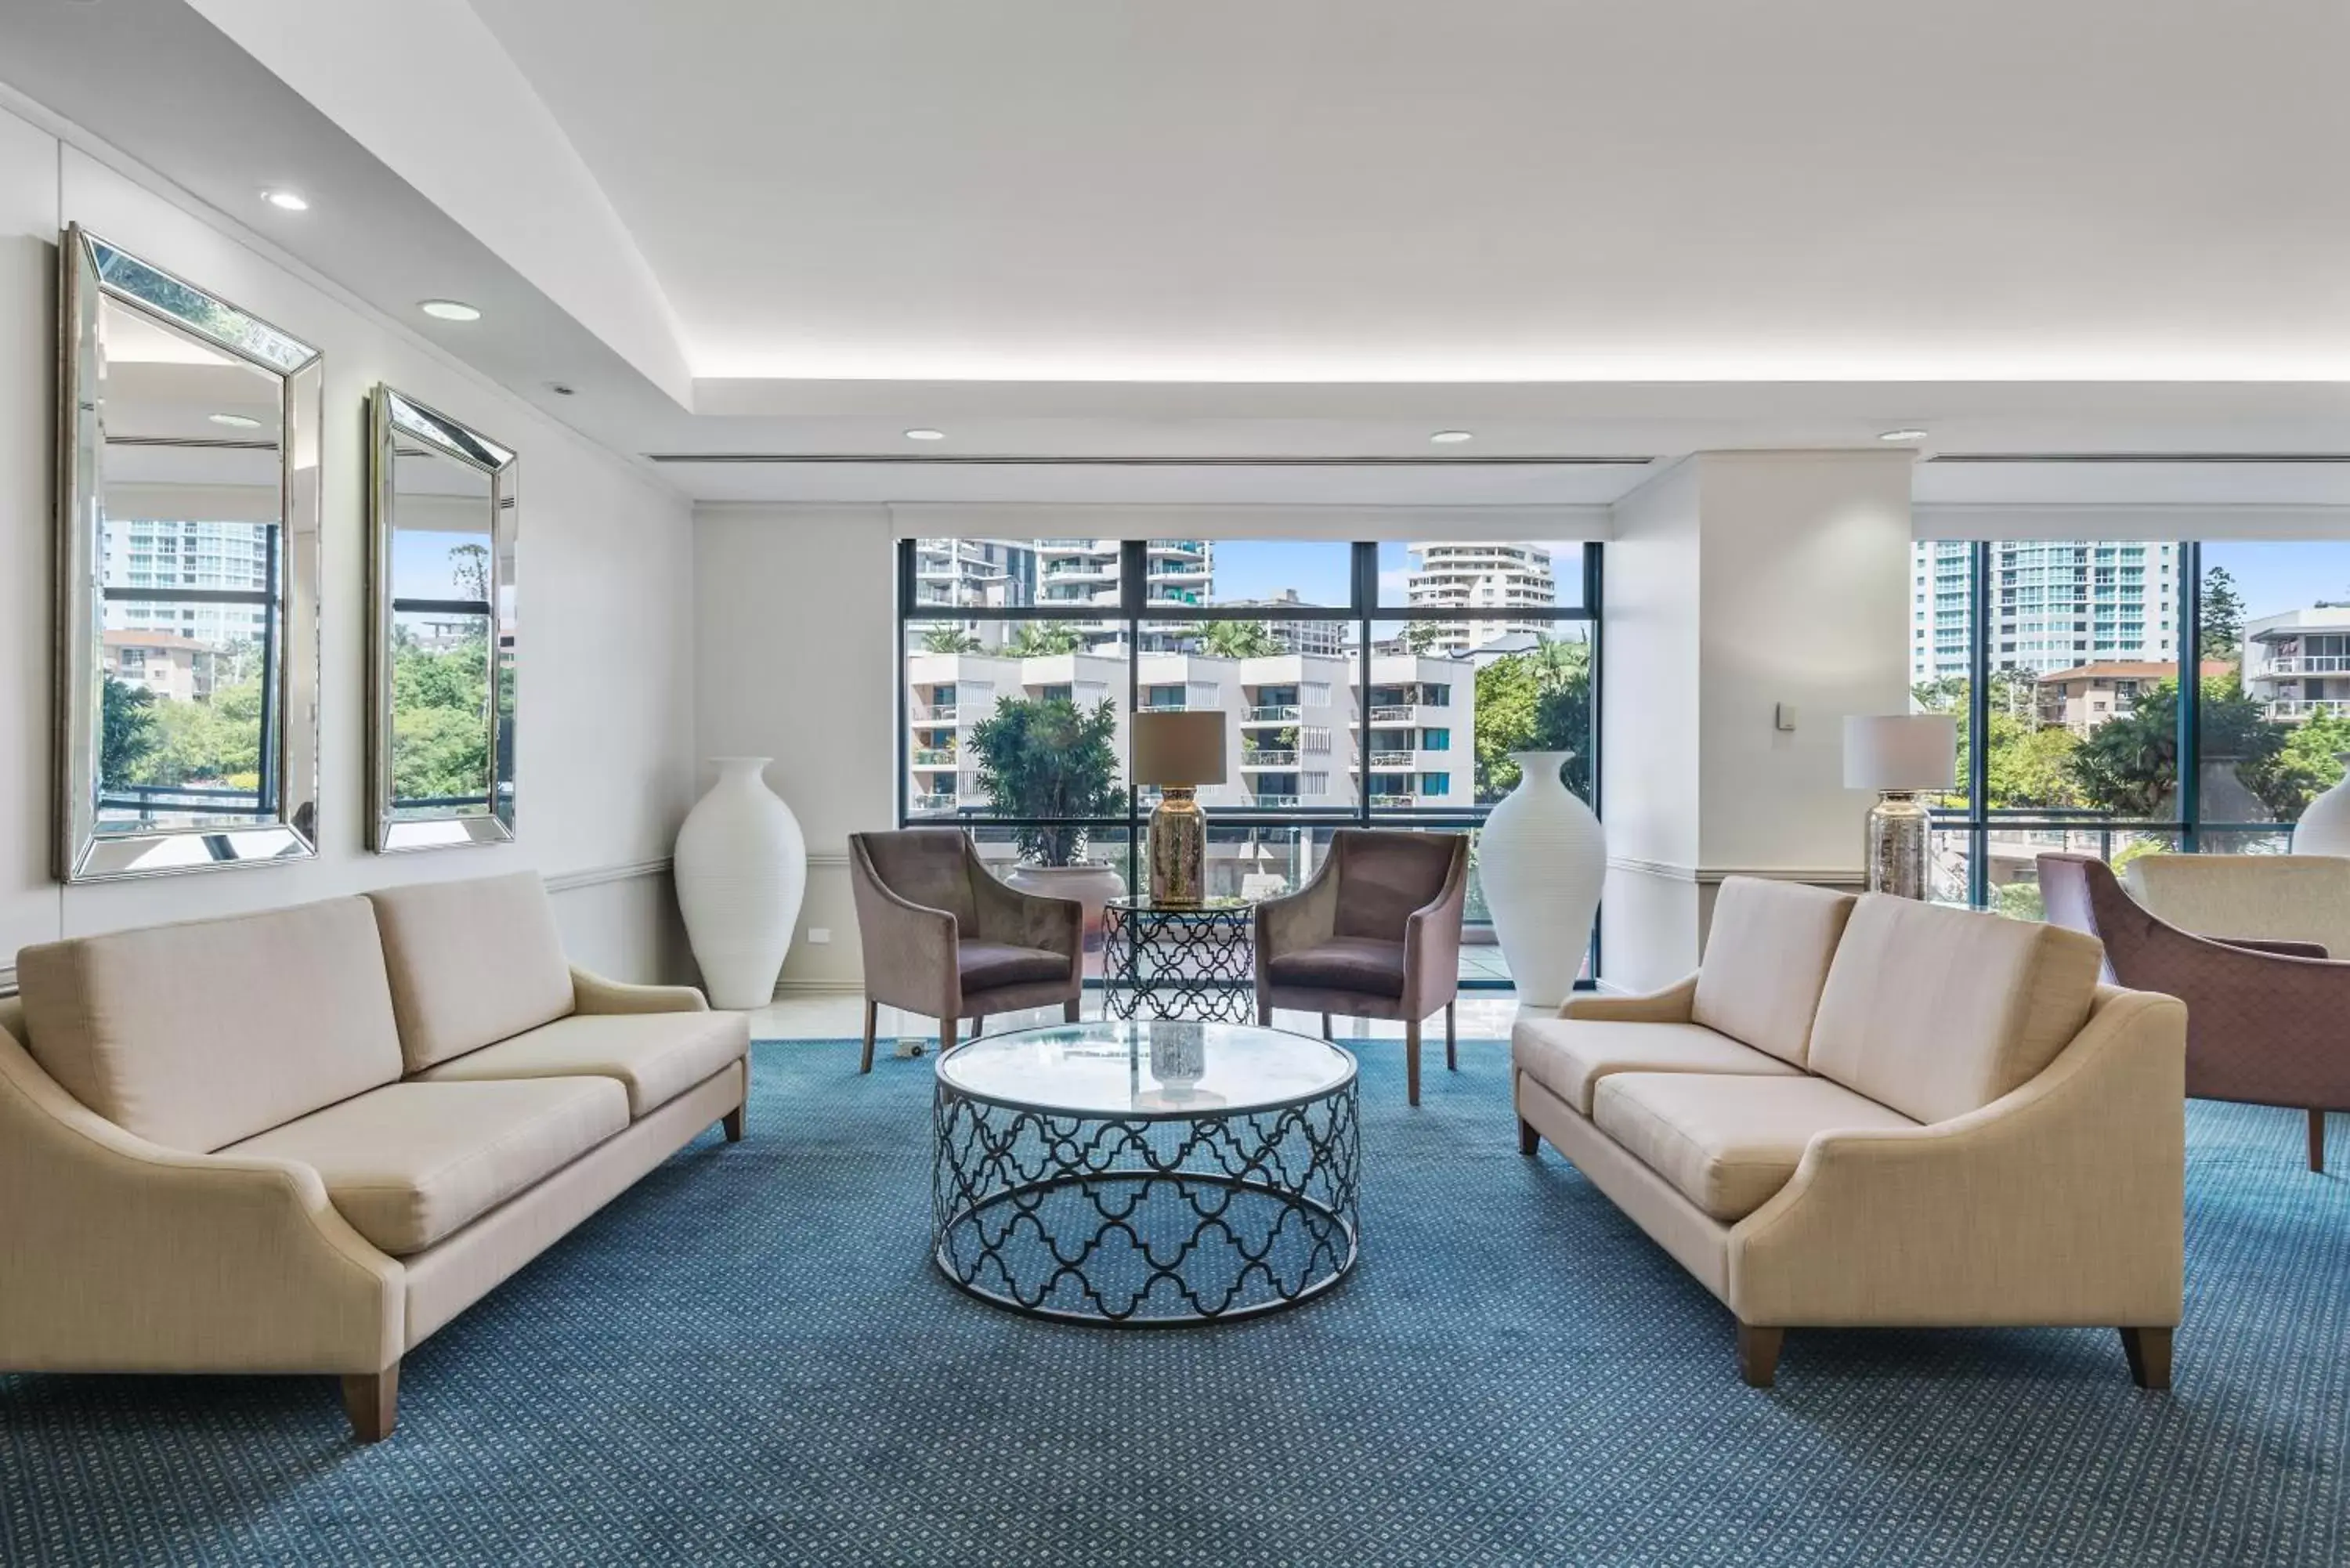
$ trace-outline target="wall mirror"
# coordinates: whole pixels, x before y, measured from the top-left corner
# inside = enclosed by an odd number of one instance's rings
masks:
[[[310,857],[317,844],[321,353],[279,329],[75,226],[62,237],[57,704],[58,877],[78,882]]]
[[[380,853],[506,842],[515,833],[516,457],[513,452],[388,386],[377,387],[371,415],[371,848]]]

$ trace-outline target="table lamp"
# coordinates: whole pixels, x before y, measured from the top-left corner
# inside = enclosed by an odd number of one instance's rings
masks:
[[[1220,710],[1189,711],[1139,712],[1132,721],[1132,778],[1137,784],[1159,786],[1163,795],[1149,819],[1149,890],[1154,901],[1169,904],[1198,904],[1205,892],[1206,820],[1195,799],[1196,787],[1226,782],[1226,715]]]
[[[1948,792],[1953,785],[1956,759],[1956,721],[1941,713],[1877,716],[1853,715],[1845,719],[1845,786],[1878,791],[1878,800],[1867,814],[1864,836],[1868,890],[1922,900],[1929,897],[1930,795]]]

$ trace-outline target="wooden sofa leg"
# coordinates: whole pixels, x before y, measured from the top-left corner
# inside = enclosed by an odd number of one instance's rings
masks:
[[[1405,1037],[1407,1064],[1408,1104],[1416,1107],[1420,1104],[1420,1025],[1419,1020],[1406,1022]]]
[[[2133,1381],[2140,1388],[2160,1391],[2170,1389],[2173,1331],[2170,1327],[2124,1327],[2118,1329]]]
[[[724,1115],[722,1123],[726,1141],[731,1143],[741,1142],[744,1135],[746,1106],[739,1105]]]
[[[873,1064],[878,1021],[878,1002],[868,998],[865,1004],[863,1045],[859,1074],[870,1074]]]
[[[1742,1378],[1749,1386],[1769,1388],[1774,1386],[1776,1364],[1783,1347],[1785,1331],[1782,1328],[1753,1326],[1741,1320],[1737,1326],[1737,1345]]]
[[[1448,1002],[1444,1009],[1446,1055],[1448,1071],[1458,1071],[1455,1018],[1455,1003]]]
[[[2325,1110],[2313,1107],[2308,1112],[2308,1166],[2311,1172],[2323,1174],[2324,1168]]]
[[[362,1443],[380,1442],[390,1436],[397,1420],[397,1401],[400,1365],[396,1362],[389,1367],[373,1375],[345,1375],[341,1379],[342,1398],[355,1439]]]
[[[949,1015],[939,1018],[938,1050],[941,1054],[959,1043],[961,1022],[957,1016]]]
[[[1522,1155],[1532,1156],[1538,1152],[1541,1141],[1540,1133],[1529,1123],[1522,1117],[1518,1119],[1518,1147]]]

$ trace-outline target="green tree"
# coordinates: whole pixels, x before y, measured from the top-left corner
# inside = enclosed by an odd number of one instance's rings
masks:
[[[2201,647],[2206,659],[2233,656],[2241,650],[2244,623],[2244,607],[2230,573],[2222,566],[2213,566],[2206,573],[2201,594],[2199,622]]]
[[[392,677],[392,791],[394,802],[454,798],[488,802],[491,794],[489,642],[486,628],[447,647],[425,648],[402,628],[395,634]]]
[[[920,644],[925,652],[943,654],[978,653],[982,646],[979,638],[959,626],[950,623],[942,623],[930,627],[922,635]]]
[[[1198,638],[1198,650],[1204,655],[1230,659],[1268,657],[1280,653],[1281,647],[1270,629],[1262,622],[1241,620],[1221,620],[1207,623]]]
[[[1001,699],[993,714],[972,727],[968,742],[979,758],[978,783],[998,812],[1032,819],[1097,818],[1125,814],[1127,792],[1118,784],[1117,716],[1107,699],[1088,712],[1066,699]],[[1071,865],[1082,857],[1088,837],[1084,827],[1051,826],[1016,829],[1020,854],[1047,866]]]
[[[1426,655],[1438,647],[1442,630],[1438,623],[1424,621],[1415,621],[1407,625],[1403,639],[1408,651],[1417,655]]]
[[[2089,805],[2126,817],[2154,817],[2166,809],[2178,781],[2178,682],[2167,680],[2139,693],[2131,711],[2098,726],[2076,749],[2072,766],[2076,785]],[[2206,679],[2201,685],[2200,724],[2202,760],[2231,762],[2251,788],[2259,789],[2252,780],[2267,776],[2287,737],[2281,728],[2267,722],[2262,704],[2245,696],[2238,678],[2230,674]]]
[[[1563,775],[1569,788],[1587,799],[1590,792],[1590,667],[1587,643],[1544,638],[1529,651],[1492,659],[1475,676],[1475,789],[1479,801],[1497,800],[1517,785],[1521,771],[1509,753],[1526,751],[1573,751]]]
[[[1016,657],[1036,657],[1077,652],[1083,645],[1083,636],[1076,627],[1066,622],[1021,622],[1005,646],[1009,653]]]
[[[154,696],[151,690],[120,681],[109,676],[104,679],[102,692],[102,727],[99,778],[103,785],[130,782],[157,744]]]
[[[2350,717],[2322,713],[2290,730],[2273,753],[2253,763],[2237,765],[2238,776],[2278,822],[2296,822],[2312,800],[2341,781],[2345,772],[2340,754],[2350,751]]]
[[[491,600],[491,589],[488,549],[480,544],[466,544],[452,547],[449,551],[452,582],[459,591],[459,597],[485,604]]]

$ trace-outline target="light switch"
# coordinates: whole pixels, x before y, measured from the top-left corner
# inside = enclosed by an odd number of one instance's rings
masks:
[[[1798,722],[1798,707],[1793,703],[1779,702],[1775,710],[1775,728],[1782,732],[1793,732],[1796,730]]]

